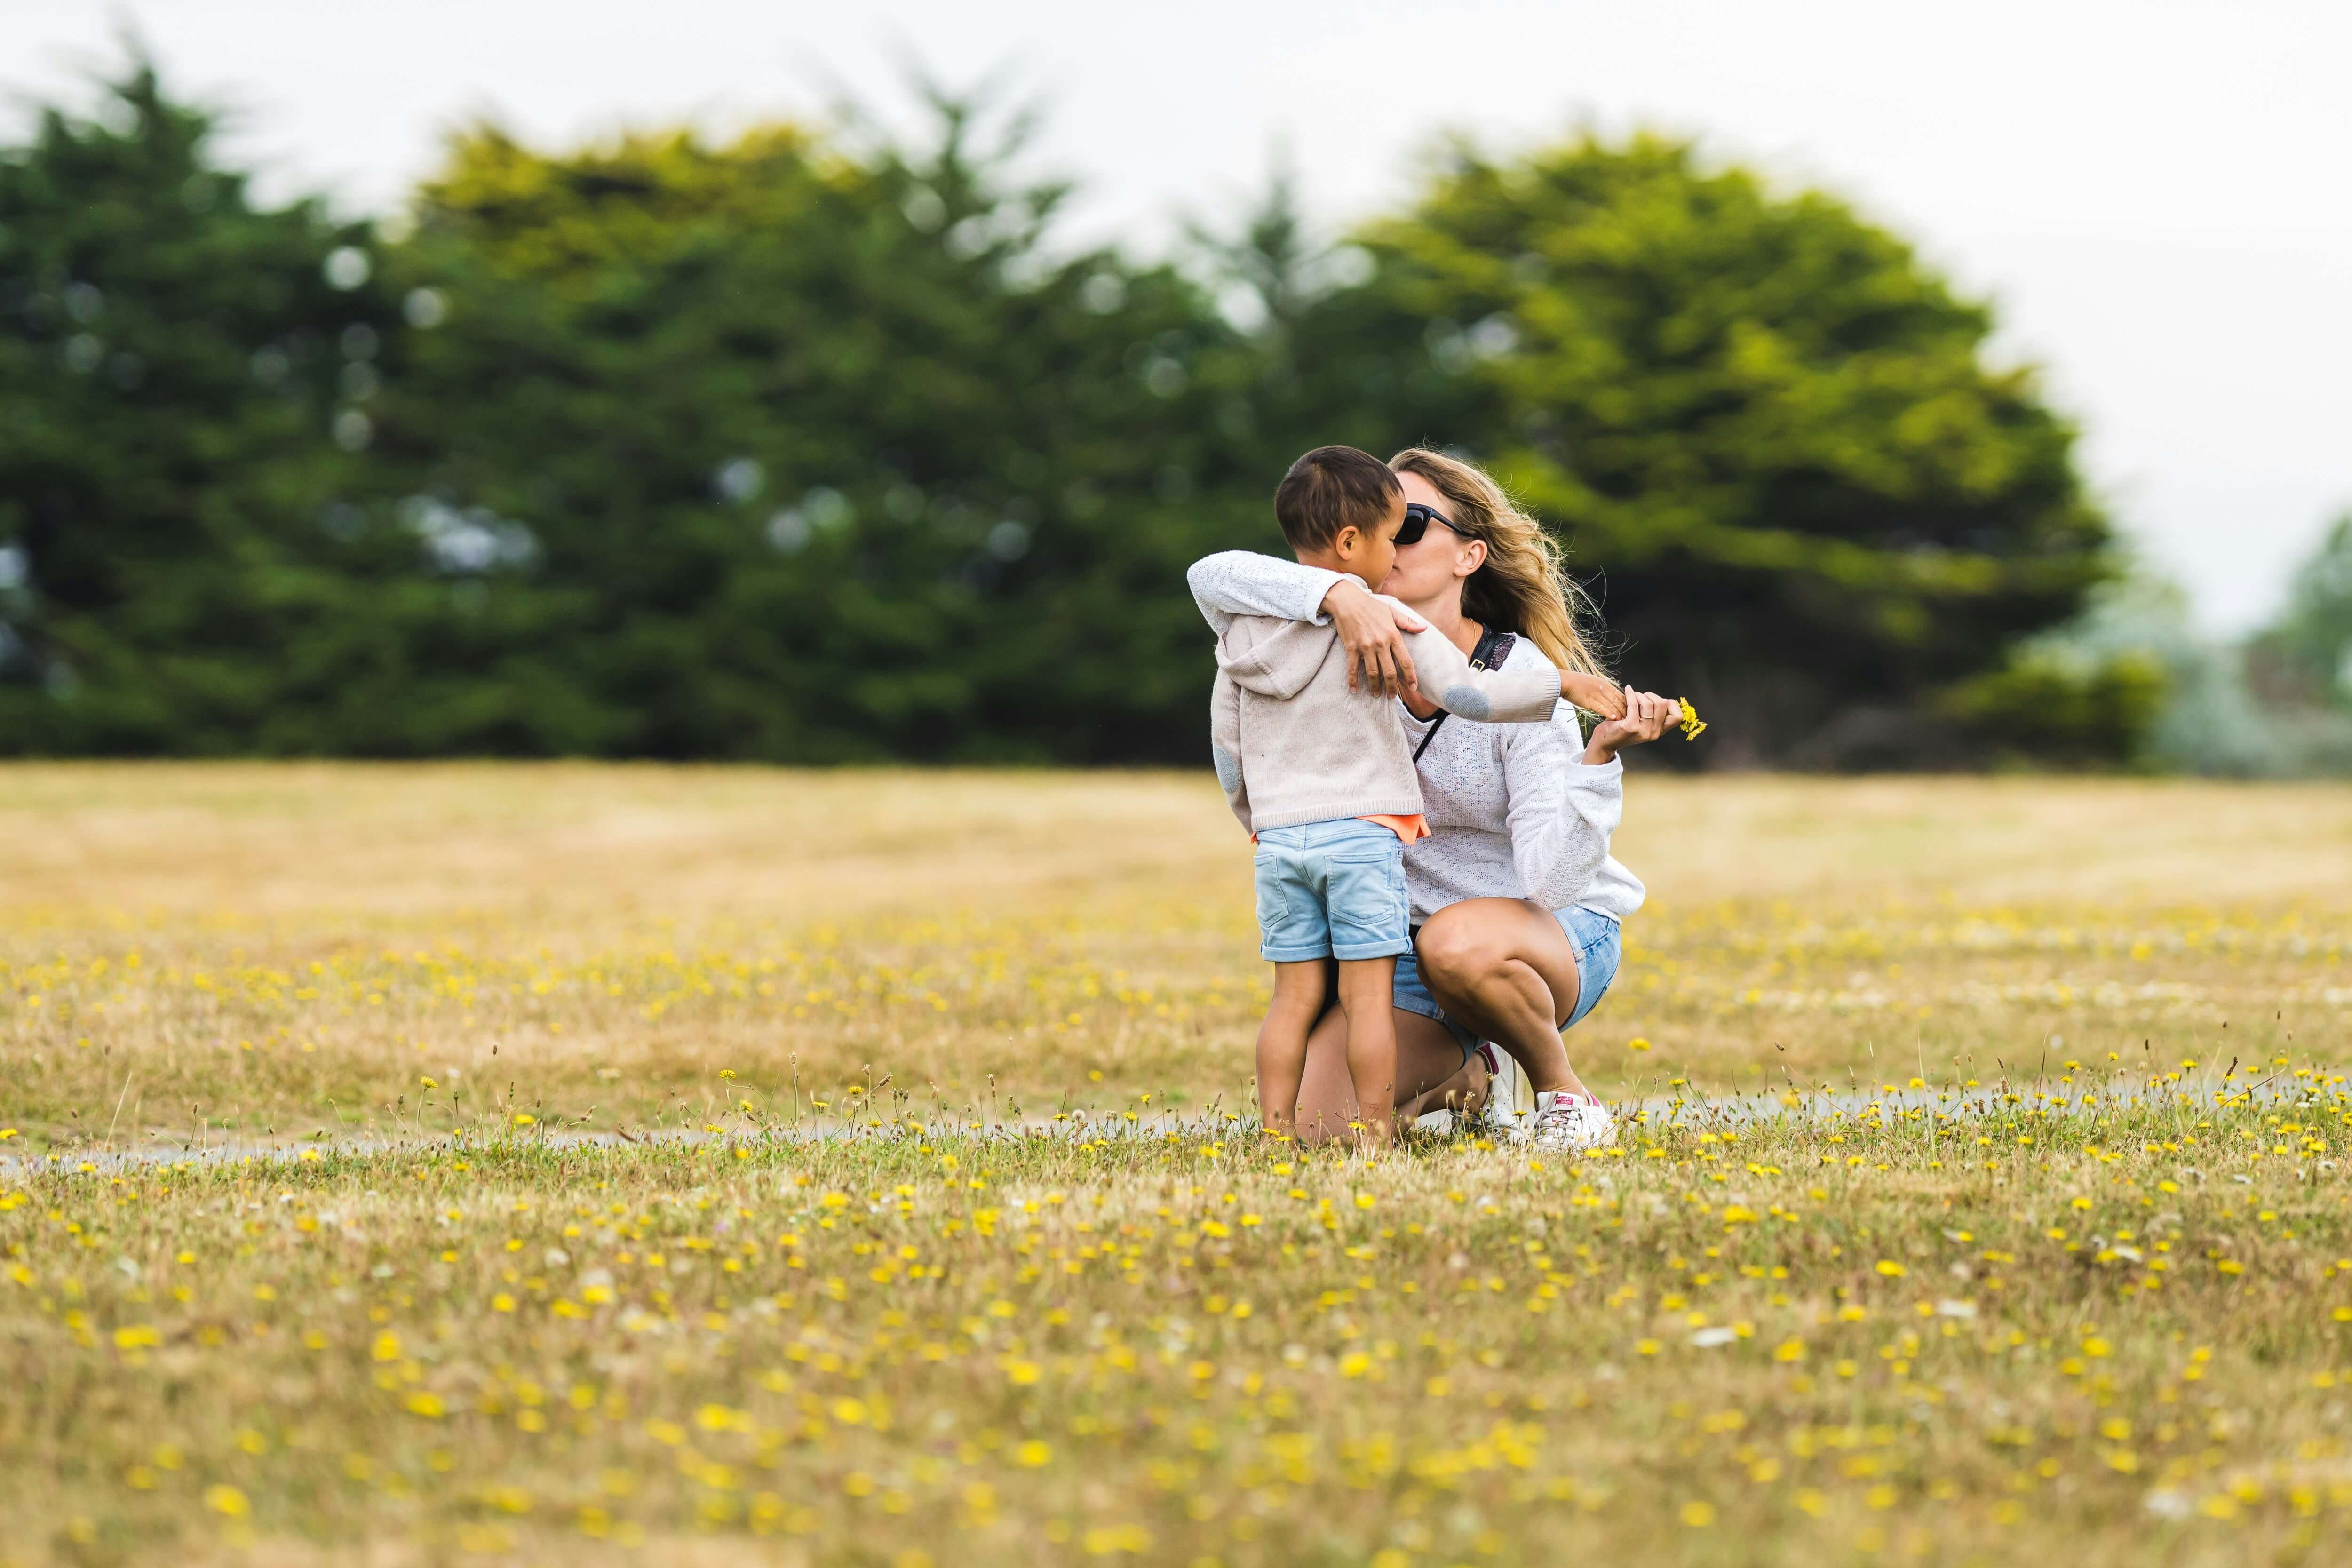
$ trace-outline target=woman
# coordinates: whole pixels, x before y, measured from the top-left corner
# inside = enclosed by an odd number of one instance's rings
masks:
[[[1523,1067],[1538,1096],[1529,1134],[1545,1146],[1588,1149],[1614,1142],[1614,1120],[1571,1068],[1560,1033],[1588,1014],[1613,978],[1621,950],[1619,922],[1641,906],[1643,885],[1607,853],[1622,808],[1621,748],[1658,739],[1680,710],[1671,700],[1626,688],[1623,715],[1602,721],[1587,741],[1573,710],[1563,705],[1549,725],[1487,725],[1446,716],[1418,700],[1396,627],[1418,625],[1339,574],[1234,551],[1199,561],[1187,574],[1196,601],[1213,626],[1238,614],[1332,622],[1371,689],[1402,692],[1399,718],[1415,752],[1430,837],[1404,850],[1416,952],[1398,959],[1394,986],[1398,1047],[1397,1114],[1406,1121],[1434,1102],[1471,1109],[1483,1102],[1486,1075],[1478,1042],[1496,1041]],[[1412,447],[1392,458],[1409,509],[1385,591],[1477,659],[1483,647],[1495,668],[1599,669],[1576,621],[1581,599],[1562,576],[1556,544],[1478,468],[1436,452]],[[1358,1115],[1345,1060],[1344,1020],[1331,1012],[1311,1036],[1298,1125],[1310,1142],[1335,1135]]]

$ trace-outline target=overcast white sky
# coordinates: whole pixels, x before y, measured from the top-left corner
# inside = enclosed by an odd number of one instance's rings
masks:
[[[368,7],[306,0],[0,0],[0,89],[53,98],[111,57],[110,36],[127,21],[147,40],[178,87],[243,109],[237,151],[266,159],[280,188],[326,186],[352,209],[383,208],[433,161],[441,132],[481,110],[547,142],[691,115],[717,126],[821,107],[835,79],[882,107],[906,108],[899,62],[909,50],[951,84],[1004,67],[1053,106],[1044,155],[1085,180],[1082,228],[1151,251],[1182,210],[1216,211],[1261,183],[1275,142],[1288,142],[1316,212],[1339,226],[1407,190],[1414,154],[1443,130],[1468,130],[1498,148],[1526,143],[1589,120],[1615,130],[1640,123],[1699,135],[1714,152],[1846,195],[2000,307],[2002,353],[2045,365],[2053,396],[2084,426],[2088,468],[2111,510],[2190,590],[2210,626],[2238,631],[2268,614],[2289,566],[2352,491],[2352,6],[2340,0],[1190,0],[1180,7],[1058,0],[406,0]]]

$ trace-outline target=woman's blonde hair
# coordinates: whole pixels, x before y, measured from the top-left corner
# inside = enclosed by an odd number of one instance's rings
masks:
[[[1483,542],[1486,548],[1486,561],[1463,584],[1463,614],[1486,626],[1528,637],[1559,668],[1597,675],[1607,674],[1584,629],[1598,620],[1589,597],[1564,574],[1561,549],[1536,520],[1519,510],[1492,476],[1472,464],[1427,448],[1400,450],[1388,462],[1392,471],[1414,473],[1428,481],[1447,501],[1446,514],[1459,534]]]

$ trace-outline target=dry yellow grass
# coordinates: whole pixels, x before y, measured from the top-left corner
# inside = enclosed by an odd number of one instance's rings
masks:
[[[0,868],[18,909],[431,919],[463,910],[517,910],[600,925],[618,907],[667,919],[793,920],[878,909],[913,914],[1035,889],[1078,892],[1131,878],[1141,893],[1216,865],[1244,882],[1246,856],[1207,775],[729,769],[558,765],[17,764],[2,771]],[[2339,785],[2027,778],[1813,780],[1760,776],[1691,780],[1636,773],[1619,848],[1663,900],[1681,907],[1723,899],[2037,904],[2352,906],[2352,791]]]
[[[602,1562],[1260,1565],[1909,1561],[1999,1563],[2063,1551],[2083,1564],[2342,1561],[2351,1513],[2352,1228],[2345,1172],[2352,791],[2072,781],[1637,781],[1621,854],[1653,887],[1619,991],[1570,1040],[1598,1079],[1650,1107],[1612,1155],[1549,1162],[1469,1134],[1364,1162],[1259,1142],[1243,1119],[1256,996],[1244,850],[1205,779],[547,767],[8,769],[0,835],[0,1563]],[[589,1144],[548,1134],[579,1125],[693,1132],[696,1142]],[[1747,1088],[1774,1120],[1744,1123],[1694,1096]],[[306,1157],[199,1159],[197,1145],[299,1144]],[[1011,1133],[1003,1119],[1068,1106],[1101,1118]],[[189,1152],[118,1167],[103,1145]]]
[[[324,766],[17,767],[0,814],[1,952],[23,1001],[0,1017],[0,1037],[20,1053],[15,1117],[28,1137],[114,1136],[279,1135],[410,1117],[424,1067],[455,1090],[610,1127],[707,1110],[722,1066],[834,1095],[869,1066],[897,1089],[965,1105],[994,1087],[1034,1107],[1142,1092],[1244,1100],[1262,972],[1252,952],[1247,852],[1206,778],[1163,775]],[[1622,1092],[1674,1077],[1751,1088],[1782,1074],[1908,1078],[1929,1067],[1982,1079],[2039,1064],[2046,1049],[2266,1056],[2292,1041],[2335,1058],[2352,992],[2352,790],[2117,781],[1639,779],[1619,847],[1652,888],[1616,991],[1570,1038],[1588,1077]]]

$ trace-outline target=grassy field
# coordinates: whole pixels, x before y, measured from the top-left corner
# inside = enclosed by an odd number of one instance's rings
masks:
[[[1644,1113],[1611,1156],[1549,1162],[1464,1135],[1366,1161],[1265,1143],[1249,1122],[1249,1039],[1265,985],[1249,930],[1247,853],[1206,778],[603,769],[51,766],[0,775],[0,1563],[730,1562],[1538,1564],[1589,1552],[1639,1562],[2002,1561],[2058,1549],[2086,1563],[2340,1561],[2352,1534],[2352,1218],[2344,1158],[2352,1008],[2352,790],[2120,782],[1637,780],[1619,853],[1652,885],[1616,991],[1569,1039],[1585,1076]]]

